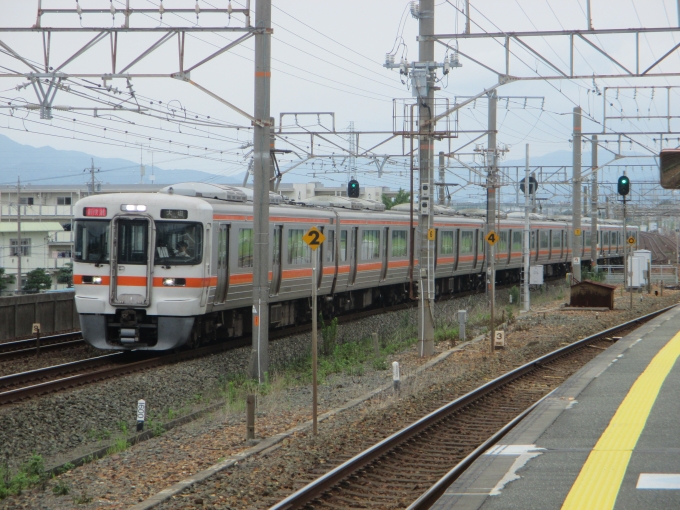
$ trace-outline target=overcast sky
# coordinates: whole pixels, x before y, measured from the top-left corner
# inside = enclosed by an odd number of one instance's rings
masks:
[[[410,14],[407,1],[381,0],[273,0],[272,81],[271,109],[278,122],[280,112],[335,112],[336,129],[346,129],[352,121],[356,130],[393,130],[393,98],[410,98],[410,91],[396,72],[381,67],[389,51],[410,61],[417,60],[417,21]],[[139,104],[156,109],[155,117],[134,114],[85,111],[55,112],[53,121],[40,120],[36,111],[0,109],[0,133],[25,144],[83,151],[103,157],[120,157],[149,163],[153,151],[156,165],[166,168],[189,168],[227,175],[242,173],[247,166],[250,137],[249,121],[191,85],[168,78],[138,78],[131,83]],[[656,86],[679,85],[676,77],[639,80],[520,81],[500,88],[498,95],[515,97],[498,105],[499,142],[512,146],[507,159],[522,159],[528,142],[535,157],[570,148],[573,106],[580,105],[585,112],[584,131],[602,130],[603,109],[601,91],[612,86]],[[472,0],[472,32],[586,29],[585,0]],[[194,81],[249,113],[253,111],[253,45],[251,39],[191,73]],[[594,28],[663,27],[678,25],[675,0],[592,0]],[[494,74],[461,56],[463,67],[454,70],[440,82],[442,100],[477,94],[498,81]],[[665,90],[638,88],[613,94],[608,115],[665,115],[667,98]],[[186,68],[239,36],[232,33],[198,33],[186,37]],[[130,70],[137,73],[168,73],[178,71],[177,41],[175,37]],[[35,23],[37,0],[0,0],[0,25],[29,27]],[[451,40],[465,54],[503,71],[506,60],[498,41]],[[104,40],[63,69],[68,72],[99,73],[110,72],[110,41]],[[59,15],[44,15],[42,26],[121,26],[124,17],[118,11],[113,21],[111,15]],[[242,26],[242,16],[192,14],[164,15],[162,23],[172,26]],[[437,1],[436,32],[452,34],[463,31],[462,0]],[[0,40],[32,62],[42,63],[42,41],[39,34],[3,33]],[[680,40],[680,34],[665,34],[640,37],[641,67],[645,68]],[[119,34],[118,69],[126,65],[160,36],[156,35]],[[616,67],[582,42],[574,57],[576,69],[584,75],[611,71]],[[81,80],[73,80],[71,92],[59,91],[53,104],[67,106],[94,106],[92,99],[100,94]],[[51,63],[60,64],[95,34],[54,34]],[[634,38],[621,36],[595,39],[623,65],[634,70]],[[515,44],[510,71],[535,76],[556,73]],[[563,39],[531,39],[532,47],[565,70],[570,52]],[[458,128],[464,132],[486,129],[487,111],[485,101],[477,101],[458,115]],[[320,163],[296,171],[332,184],[345,182],[342,161]],[[36,101],[31,87],[18,91],[14,88],[27,80],[4,77],[0,83],[1,102]],[[407,185],[404,159],[387,166],[383,184],[392,187]],[[660,130],[657,120],[617,123],[615,129]],[[133,15],[132,26],[158,26],[161,22],[158,13]],[[27,71],[25,64],[0,53],[1,71]],[[318,153],[342,152],[331,144],[348,145],[338,137],[319,141]],[[680,72],[680,56],[676,52],[659,67],[666,72]],[[643,146],[654,148],[653,136],[637,137],[642,146],[623,146],[626,151],[644,152]],[[164,7],[195,8],[195,0],[164,0]],[[109,8],[110,0],[80,0],[83,8]],[[73,1],[43,0],[43,8],[76,7]],[[277,142],[278,146],[305,149],[310,140],[300,136],[289,139],[295,146]],[[132,7],[158,9],[158,0],[131,0]],[[227,0],[198,1],[201,8],[227,7]],[[359,145],[366,149],[380,141],[380,136],[361,136]],[[461,134],[451,145],[452,149],[464,144],[474,135]],[[677,115],[680,95],[671,91],[671,111]],[[359,174],[376,170],[371,162],[359,161]],[[300,124],[314,129],[317,117],[299,117]],[[400,152],[401,142],[384,145],[384,152]],[[108,83],[127,93],[125,79]],[[281,157],[284,169],[298,158],[292,155]],[[437,44],[436,57],[441,61],[448,50]],[[448,150],[448,142],[438,142],[435,150]],[[168,114],[168,105],[176,117],[156,118]],[[125,2],[114,0],[113,5],[120,9]],[[283,122],[292,129],[293,117]],[[329,127],[327,116],[318,119]],[[207,126],[208,118],[220,126]],[[126,94],[113,95],[122,101]],[[92,78],[92,86],[102,81]]]

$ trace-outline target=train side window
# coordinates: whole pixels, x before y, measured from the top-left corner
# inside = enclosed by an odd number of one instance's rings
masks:
[[[392,230],[392,240],[391,257],[405,257],[407,254],[407,240],[406,231],[402,230]]]
[[[361,260],[371,260],[380,258],[380,230],[365,230],[362,232],[361,247]]]
[[[609,237],[610,239],[609,231],[603,231],[602,234],[603,241],[602,243],[603,247],[609,248]]]
[[[335,262],[335,230],[332,229],[325,232],[326,237],[325,246],[324,248],[326,256],[325,258],[327,262]]]
[[[584,238],[584,242],[586,247],[590,247],[591,245],[591,231],[589,230],[584,230],[583,232]]]
[[[503,254],[507,253],[508,249],[508,242],[509,232],[506,230],[500,232],[500,237],[496,251],[497,254]]]
[[[238,267],[245,268],[249,268],[253,267],[253,229],[247,228],[243,229],[239,229],[238,248]]]
[[[340,235],[340,244],[339,248],[340,254],[340,261],[343,262],[347,261],[347,230],[341,230]]]
[[[274,227],[273,246],[273,265],[280,265],[281,261],[281,227]]]
[[[474,233],[471,231],[461,231],[461,239],[460,254],[469,254],[473,252],[474,244]]]
[[[514,230],[512,234],[512,252],[521,252],[522,250],[523,241],[522,240],[523,232],[518,230]]]
[[[440,236],[441,255],[449,255],[454,253],[454,231],[444,231],[440,232]]]
[[[552,233],[552,248],[557,248],[557,249],[561,248],[561,231],[553,230]]]
[[[548,231],[544,230],[538,232],[540,232],[540,239],[539,237],[540,243],[540,247],[541,249],[545,248],[545,249],[549,248],[549,238]]]
[[[531,231],[530,240],[530,246],[531,250],[534,250],[536,247],[536,231]]]
[[[301,229],[290,229],[288,232],[288,264],[295,265],[311,264],[311,250],[305,242],[304,243],[303,237],[305,234],[305,230]]]

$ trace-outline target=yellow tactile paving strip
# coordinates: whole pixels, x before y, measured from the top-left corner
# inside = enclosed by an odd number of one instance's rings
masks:
[[[680,333],[678,333],[659,351],[633,385],[590,454],[562,506],[562,510],[579,510],[588,509],[607,510],[613,508],[624,476],[633,451],[640,436],[663,383],[680,355]]]

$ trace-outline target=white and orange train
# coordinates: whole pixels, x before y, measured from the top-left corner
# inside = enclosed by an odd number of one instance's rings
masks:
[[[120,350],[133,349],[168,350],[214,337],[221,326],[230,337],[245,334],[251,329],[253,266],[253,214],[250,190],[219,185],[185,183],[167,187],[157,193],[106,194],[87,197],[76,203],[74,266],[75,299],[85,341],[98,348]],[[324,232],[317,283],[320,310],[328,316],[352,310],[397,303],[409,299],[413,261],[409,213],[402,211],[367,210],[384,206],[341,197],[318,197],[303,204],[285,204],[279,195],[271,194],[269,239],[270,281],[270,327],[281,327],[309,320],[311,312],[311,251],[301,238],[312,225]],[[440,208],[433,221],[437,231],[434,246],[437,296],[483,287],[485,270],[484,218],[457,214]],[[573,255],[569,242],[571,225],[565,220],[537,220],[531,222],[531,263],[543,265],[547,276],[568,272]],[[519,281],[522,256],[522,218],[501,219],[496,254],[497,283]],[[624,239],[620,224],[605,222],[598,227],[598,255],[603,260],[621,259]],[[590,260],[590,237],[587,223],[584,230],[584,262]]]

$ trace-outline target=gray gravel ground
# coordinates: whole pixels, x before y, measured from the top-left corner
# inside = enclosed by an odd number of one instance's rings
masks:
[[[0,409],[0,445],[12,440],[11,452],[15,463],[31,449],[20,452],[14,448],[31,448],[52,458],[74,456],[74,449],[91,450],[99,443],[88,436],[87,431],[107,426],[114,430],[119,416],[127,415],[132,419],[138,395],[149,400],[152,411],[166,405],[176,409],[191,402],[197,392],[208,393],[219,377],[227,371],[236,372],[245,368],[248,356],[247,348],[155,370],[102,384],[40,399],[14,408]],[[243,413],[236,412],[216,413],[213,417],[170,432],[118,455],[111,456],[62,476],[71,488],[71,496],[56,497],[49,491],[33,490],[19,498],[12,497],[0,503],[1,508],[74,508],[73,497],[86,491],[96,499],[80,508],[122,508],[202,469],[229,453],[229,447],[242,446]],[[587,312],[540,313],[524,318],[509,328],[510,339],[529,347],[535,344],[536,353],[526,352],[531,356],[562,341],[573,340],[662,306],[661,300],[646,297],[634,311],[595,315]],[[298,385],[287,380],[287,386],[279,388],[261,402],[258,433],[266,437],[291,427],[308,417],[311,388],[303,381]],[[333,408],[386,382],[390,377],[390,371],[376,370],[367,365],[363,375],[335,374],[320,389],[321,410]],[[381,315],[340,327],[340,337],[345,341],[366,336],[377,329],[383,336],[408,334],[415,321],[414,310]],[[493,375],[488,368],[482,344],[477,348],[464,352],[433,370],[441,380],[462,376],[473,386]],[[483,296],[438,303],[437,316],[453,322],[457,308],[467,307],[470,311],[469,338],[483,327],[481,315],[485,307]],[[309,335],[274,342],[271,347],[272,360],[293,360],[308,353]],[[207,502],[217,487],[209,483],[191,491],[171,505],[176,508],[188,503],[193,506],[198,495]],[[242,472],[234,489],[252,503],[258,494],[236,486],[246,480],[256,480],[259,461]],[[411,382],[405,396],[410,400],[429,392],[434,379],[423,377]],[[411,347],[393,356],[403,363],[405,372],[417,367],[415,349]],[[5,425],[10,414],[34,428],[22,436]],[[333,422],[350,423],[370,411],[370,407],[362,407]],[[554,308],[559,288],[543,306]],[[677,301],[677,296],[667,294],[664,305]],[[440,342],[438,350],[448,348],[448,342]],[[261,488],[270,482],[259,480],[255,483]],[[305,468],[291,465],[292,473]],[[275,422],[264,429],[266,422]],[[539,299],[533,303],[540,308]]]

